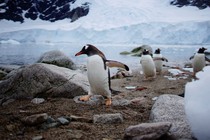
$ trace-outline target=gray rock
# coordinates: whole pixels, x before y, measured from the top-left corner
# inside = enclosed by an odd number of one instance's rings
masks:
[[[74,69],[72,70],[76,69],[74,62],[67,56],[62,52],[58,50],[52,50],[54,51],[50,51],[45,53],[41,56],[37,62],[40,63],[44,63],[56,65],[61,67],[65,67],[70,69]]]
[[[86,76],[76,71],[48,64],[37,63],[23,68],[9,78],[0,83],[0,96],[15,98],[26,98],[31,97],[29,98],[38,97],[65,97],[72,98],[79,95],[83,95],[87,94],[88,90],[88,86],[89,84]]]
[[[105,100],[103,96],[99,95],[94,95],[88,100],[90,101],[84,101],[86,102],[82,101],[81,101],[78,99],[82,96],[78,96],[74,98],[74,101],[77,103],[92,105],[100,105],[105,104]],[[131,103],[130,101],[123,98],[117,98],[113,97],[112,100],[112,105],[115,106],[125,106],[130,104]]]
[[[122,114],[118,113],[114,114],[106,114],[94,115],[93,118],[93,122],[96,123],[109,124],[122,123],[123,122],[123,118]]]
[[[190,127],[187,121],[185,112],[184,107],[184,98],[181,97],[176,95],[161,95],[156,101],[152,108],[150,116],[150,121],[153,122],[171,122],[172,124],[172,128],[171,126],[170,132],[174,135],[179,139],[192,139],[192,134],[190,128]]]
[[[69,119],[68,121],[65,117],[60,117],[56,119],[63,125],[68,125],[70,123]]]
[[[125,133],[125,139],[140,140],[146,140],[144,139],[154,140],[159,138],[168,133],[169,130],[171,126],[171,123],[167,122],[159,122],[155,123],[143,123],[138,125],[128,126],[130,127],[126,128]]]
[[[1,70],[0,71],[0,80],[2,80],[7,74],[7,73]]]
[[[22,66],[16,65],[0,65],[0,70],[4,71],[4,72],[8,73],[12,71],[20,68]]]
[[[41,124],[40,130],[41,129],[46,130],[50,128],[53,128],[58,127],[62,124],[58,122],[53,122],[51,123],[45,123]]]
[[[41,114],[37,114],[25,117],[22,119],[20,120],[25,124],[31,126],[40,124],[44,122],[48,119],[48,114],[47,113],[43,113]]]
[[[35,98],[30,101],[35,104],[40,104],[44,102],[46,100],[43,98]]]

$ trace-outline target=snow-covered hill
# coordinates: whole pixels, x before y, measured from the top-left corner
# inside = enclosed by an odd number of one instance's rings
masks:
[[[210,8],[200,10],[196,7],[188,6],[184,6],[180,8],[171,5],[171,0],[134,0],[130,1],[122,0],[86,0],[85,2],[89,4],[89,11],[88,15],[80,18],[74,22],[70,23],[67,19],[54,22],[53,23],[44,21],[38,19],[34,21],[26,18],[23,24],[19,23],[9,22],[5,20],[0,20],[0,40],[5,40],[12,39],[21,42],[74,42],[97,43],[133,43],[156,44],[210,44]],[[82,5],[85,0],[76,0],[74,3],[75,6]]]

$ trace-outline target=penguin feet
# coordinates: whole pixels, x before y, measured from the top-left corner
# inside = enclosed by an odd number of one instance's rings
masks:
[[[89,100],[91,96],[90,95],[86,95],[81,97],[78,99],[81,101],[88,101]]]
[[[112,102],[111,100],[112,99],[108,97],[105,102],[105,105],[110,106]]]

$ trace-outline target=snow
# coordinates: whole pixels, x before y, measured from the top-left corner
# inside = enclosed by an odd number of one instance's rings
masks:
[[[189,83],[186,85],[185,94],[185,106],[186,114],[193,132],[198,139],[201,140],[209,140],[210,138],[210,124],[209,126],[210,118],[210,101],[209,103],[210,95],[210,85],[209,87],[210,76],[209,72],[210,70],[210,66],[206,66],[203,71],[196,74],[197,78],[199,78],[200,79]]]
[[[39,20],[33,21],[28,19],[27,18],[23,24],[4,20],[0,20],[0,40],[4,40],[13,39],[22,42],[77,42],[100,43],[121,43],[154,44],[210,44],[210,7],[200,11],[197,7],[191,7],[191,6],[179,8],[175,6],[170,5],[170,0],[135,0],[129,1],[123,0],[102,0],[98,1],[94,0],[86,0],[85,2],[90,2],[90,10],[88,15],[79,19],[72,23],[68,20],[64,20],[51,23],[49,22]],[[83,0],[78,0],[70,7],[72,9],[77,6],[81,6],[84,2]]]

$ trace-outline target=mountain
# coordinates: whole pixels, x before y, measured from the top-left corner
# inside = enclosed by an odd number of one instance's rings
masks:
[[[75,7],[74,3],[75,3],[76,0],[3,0],[5,1],[0,1],[0,20],[2,19],[11,20],[15,22],[19,22],[23,23],[25,18],[33,20],[39,19],[53,22],[59,20],[68,19],[72,22],[83,16],[87,15],[89,11],[89,3],[85,2],[80,6]]]
[[[174,0],[170,2],[172,5],[177,5],[178,7],[189,6],[195,6],[199,8],[200,9],[204,9],[208,7],[209,9],[210,5],[210,1],[208,0]]]
[[[71,42],[78,43],[76,42],[93,43],[126,43],[149,44],[210,44],[210,8],[200,9],[194,6],[181,6],[183,7],[172,5],[179,1],[163,0],[132,0],[132,2],[125,0],[78,0],[70,2],[70,11],[79,7],[82,7],[87,10],[87,15],[79,17],[79,13],[75,14],[77,18],[67,18],[55,21],[43,20],[40,17],[34,20],[24,17],[24,23],[8,21],[4,19],[0,21],[0,40],[4,41],[11,39],[22,43],[27,42],[33,42],[37,43],[42,42]],[[4,13],[6,11],[1,9],[0,13]],[[36,0],[36,2],[44,2],[41,0]],[[27,9],[22,13],[28,13]],[[38,13],[39,17],[42,15]],[[194,0],[190,0],[191,3]],[[51,12],[45,15],[51,14]],[[4,0],[4,2],[8,0]]]

